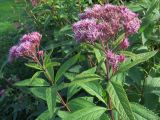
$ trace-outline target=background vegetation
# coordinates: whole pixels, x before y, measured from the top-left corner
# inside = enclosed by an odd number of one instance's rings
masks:
[[[86,7],[91,6],[96,3],[101,4],[106,3],[106,0],[43,0],[35,7],[32,6],[29,0],[0,0],[0,76],[0,120],[19,120],[23,119],[30,120],[35,119],[46,110],[47,106],[43,99],[40,99],[41,97],[35,95],[31,88],[24,87],[22,88],[16,87],[12,84],[22,80],[31,78],[37,70],[29,68],[24,65],[25,60],[21,59],[11,64],[7,62],[8,51],[11,46],[18,42],[20,37],[24,34],[34,31],[38,31],[44,36],[40,48],[46,50],[49,54],[49,51],[53,50],[51,56],[52,60],[60,62],[62,64],[70,58],[80,52],[82,53],[80,57],[66,72],[60,81],[72,80],[72,77],[88,69],[100,65],[96,61],[95,52],[89,48],[84,44],[78,44],[74,39],[72,31],[72,24],[78,20],[78,14],[83,11]],[[125,78],[123,86],[130,102],[144,105],[138,107],[141,118],[137,116],[137,120],[150,120],[155,118],[151,115],[155,115],[157,120],[160,115],[160,55],[159,51],[160,47],[160,0],[107,0],[110,3],[118,5],[126,5],[133,11],[139,14],[142,24],[138,33],[129,38],[131,45],[129,48],[128,56],[134,57],[130,52],[138,54],[155,50],[159,52],[155,56],[148,60],[133,67],[126,72],[125,71],[126,76],[121,76]],[[66,93],[66,90],[60,91],[63,97],[67,102],[72,98],[75,103],[83,103],[84,98],[87,102],[92,102],[98,105],[104,105],[94,97],[98,94],[102,95],[104,99],[106,97],[105,93],[100,93],[99,88],[93,85],[94,93],[85,89],[74,91],[76,93]],[[62,118],[66,113],[61,112],[57,114]],[[131,107],[136,108],[136,104],[132,104]],[[54,71],[58,71],[58,67],[56,66]],[[123,119],[121,118],[115,117],[115,120]],[[118,116],[118,114],[115,110],[114,114]],[[104,120],[109,120],[107,116]],[[72,106],[72,102],[70,102],[70,106]],[[77,110],[76,106],[73,110]],[[80,97],[83,99],[76,99]],[[146,118],[145,112],[148,116]],[[104,117],[99,120],[103,120]]]

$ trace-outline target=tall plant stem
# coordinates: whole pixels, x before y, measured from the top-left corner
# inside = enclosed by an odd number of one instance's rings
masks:
[[[114,120],[114,117],[112,109],[112,104],[111,99],[109,96],[108,102],[108,106],[110,110],[110,115],[112,120]],[[106,60],[105,64],[107,73],[107,77],[108,83],[110,79],[109,72],[109,64],[107,56],[106,55]],[[105,50],[105,55],[109,49],[108,46],[108,42],[105,49],[104,41],[102,39],[102,44],[101,42],[104,52]]]
[[[45,75],[50,82],[52,86],[54,85],[53,81],[51,77],[48,72],[49,71],[45,68],[46,67],[42,65],[38,59],[37,58],[37,63],[41,66],[45,73]],[[66,106],[66,109],[70,112],[71,112],[70,108],[68,106],[64,101],[62,97],[59,93],[58,91],[57,93],[58,97],[60,98],[61,102],[62,103],[65,108]]]
[[[57,92],[57,94],[60,98],[62,103],[66,108],[69,112],[71,112],[70,108],[68,106],[64,101],[60,94]]]

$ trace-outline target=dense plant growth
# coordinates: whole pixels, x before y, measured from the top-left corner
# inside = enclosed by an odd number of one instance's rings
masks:
[[[1,67],[0,72],[1,85],[0,88],[0,101],[1,107],[0,112],[0,119],[11,119],[18,120],[25,119],[30,120],[34,119],[39,120],[153,120],[159,120],[160,110],[160,97],[159,46],[159,31],[160,9],[159,0],[145,1],[138,0],[134,2],[112,0],[107,2],[103,0],[88,1],[80,0],[47,0],[30,0],[23,3],[25,5],[24,12],[22,16],[25,21],[16,23],[21,26],[17,29],[19,36],[13,39],[17,39],[9,50],[8,58]]]

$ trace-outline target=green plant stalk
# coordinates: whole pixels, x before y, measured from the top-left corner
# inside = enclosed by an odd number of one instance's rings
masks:
[[[60,94],[59,93],[58,91],[57,94],[61,100],[62,103],[66,108],[69,112],[71,112],[70,108],[68,106],[64,101]],[[50,81],[52,86],[54,85],[53,81],[48,72],[49,71],[44,68],[45,74],[49,81]]]
[[[54,84],[54,83],[51,77],[51,76],[45,66],[43,66],[40,62],[36,56],[37,62],[41,67],[44,71],[44,73],[47,79],[50,81],[52,87]],[[71,112],[70,108],[68,106],[64,101],[60,94],[59,93],[58,91],[57,94],[61,100],[62,103],[66,108],[69,112]]]
[[[112,104],[110,96],[108,99],[108,106],[110,110],[110,115],[112,120],[114,120],[114,117],[112,109]],[[105,64],[107,72],[107,77],[108,83],[110,79],[109,72],[109,64],[107,56],[106,59],[106,63]],[[103,49],[105,52],[105,54],[108,50],[108,44],[107,42],[106,48],[105,50],[104,41],[102,40],[101,44]]]

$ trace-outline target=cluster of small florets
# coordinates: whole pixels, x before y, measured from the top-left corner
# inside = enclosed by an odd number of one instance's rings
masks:
[[[87,8],[84,13],[79,14],[80,20],[81,21],[79,21],[73,25],[73,31],[75,34],[76,39],[80,41],[86,40],[88,41],[103,40],[107,40],[118,33],[120,31],[124,31],[126,35],[126,37],[137,32],[140,26],[141,21],[138,19],[138,15],[133,12],[126,7],[122,6],[117,6],[109,4],[103,5],[97,5],[97,4],[92,7],[94,8]],[[90,36],[94,36],[93,38],[91,37],[90,39]],[[86,34],[87,32],[87,36]]]
[[[128,7],[122,6],[117,6],[109,4],[103,5],[97,5],[97,4],[92,7],[93,8],[88,8],[84,10],[84,13],[79,14],[80,21],[77,22],[73,24],[73,30],[75,37],[78,41],[86,41],[93,42],[97,40],[102,41],[107,41],[108,43],[108,40],[116,36],[119,32],[123,32],[125,33],[125,37],[120,44],[120,48],[123,49],[127,49],[129,46],[128,36],[133,34],[137,32],[140,27],[140,25],[141,21],[139,20],[138,15],[127,8]],[[106,52],[107,54],[106,55],[109,60],[109,62],[115,70],[115,68],[117,68],[119,62],[120,62],[124,61],[125,57],[124,55],[117,55],[112,52],[107,50]],[[123,58],[124,59],[119,59],[119,58]]]
[[[21,38],[18,44],[12,47],[9,51],[9,62],[11,62],[16,59],[20,57],[29,58],[30,58],[35,61],[37,60],[37,54],[38,56],[38,57],[43,56],[43,51],[38,49],[40,48],[39,47],[42,36],[40,33],[36,32],[31,32],[33,33],[26,34]]]

